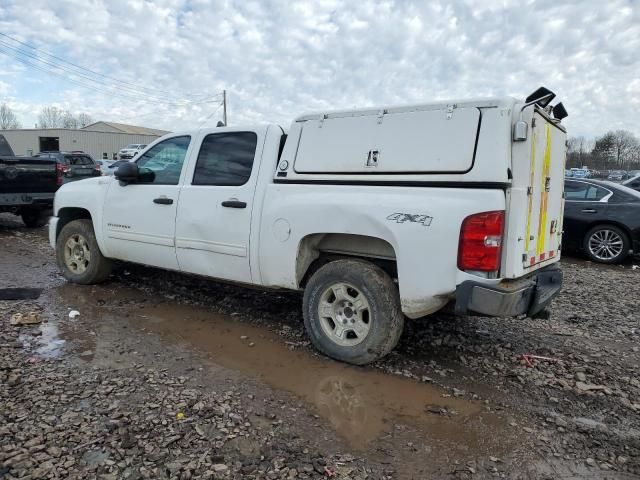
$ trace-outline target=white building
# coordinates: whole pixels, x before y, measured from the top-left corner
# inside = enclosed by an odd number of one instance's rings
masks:
[[[67,129],[61,128],[1,130],[0,134],[4,135],[16,155],[30,155],[43,151],[82,151],[91,155],[95,159],[112,159],[117,158],[117,152],[128,144],[148,144],[169,132],[162,130],[111,122],[98,121],[80,129]]]

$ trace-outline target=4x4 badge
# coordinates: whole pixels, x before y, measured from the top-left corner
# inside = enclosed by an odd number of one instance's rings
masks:
[[[421,214],[394,213],[393,213],[387,217],[387,220],[394,221],[397,223],[405,223],[409,222],[414,223],[419,223],[425,226],[430,226],[433,219],[433,217],[427,215]]]

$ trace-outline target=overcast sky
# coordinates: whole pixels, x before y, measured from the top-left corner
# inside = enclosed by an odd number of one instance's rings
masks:
[[[24,64],[36,60],[18,53],[14,48],[29,49],[2,36],[0,47],[0,100],[11,104],[25,127],[32,127],[42,106],[54,105],[101,119],[175,130],[215,124],[221,115],[215,95],[225,88],[228,92],[230,125],[272,122],[288,126],[292,118],[306,111],[423,102],[453,98],[507,95],[523,97],[542,84],[555,91],[571,115],[565,122],[571,135],[595,136],[609,129],[628,129],[640,136],[640,0],[546,1],[516,0],[349,1],[115,0],[0,0],[0,31],[41,50],[104,75],[97,83],[67,71],[48,72],[55,67],[40,63],[39,69]],[[55,64],[59,61],[31,50],[30,54]],[[84,87],[89,82],[101,91]],[[128,83],[117,84],[109,76]]]

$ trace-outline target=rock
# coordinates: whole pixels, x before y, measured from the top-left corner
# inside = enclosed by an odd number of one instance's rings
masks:
[[[228,471],[228,466],[224,464],[216,464],[212,465],[213,472],[219,473]]]
[[[586,377],[585,373],[581,372],[577,372],[575,376],[578,381],[581,382],[586,382]]]

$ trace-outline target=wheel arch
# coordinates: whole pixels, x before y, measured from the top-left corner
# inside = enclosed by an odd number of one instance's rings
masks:
[[[82,219],[87,219],[93,221],[91,214],[88,210],[83,208],[77,207],[64,207],[59,210],[57,215],[58,221],[56,227],[56,239],[58,238],[63,227],[72,221]]]
[[[309,279],[320,267],[332,261],[349,258],[366,260],[381,267],[393,278],[397,278],[397,272],[396,253],[394,248],[388,241],[378,237],[364,235],[343,233],[313,233],[302,237],[298,245],[296,260],[296,283],[299,288],[304,288]]]

